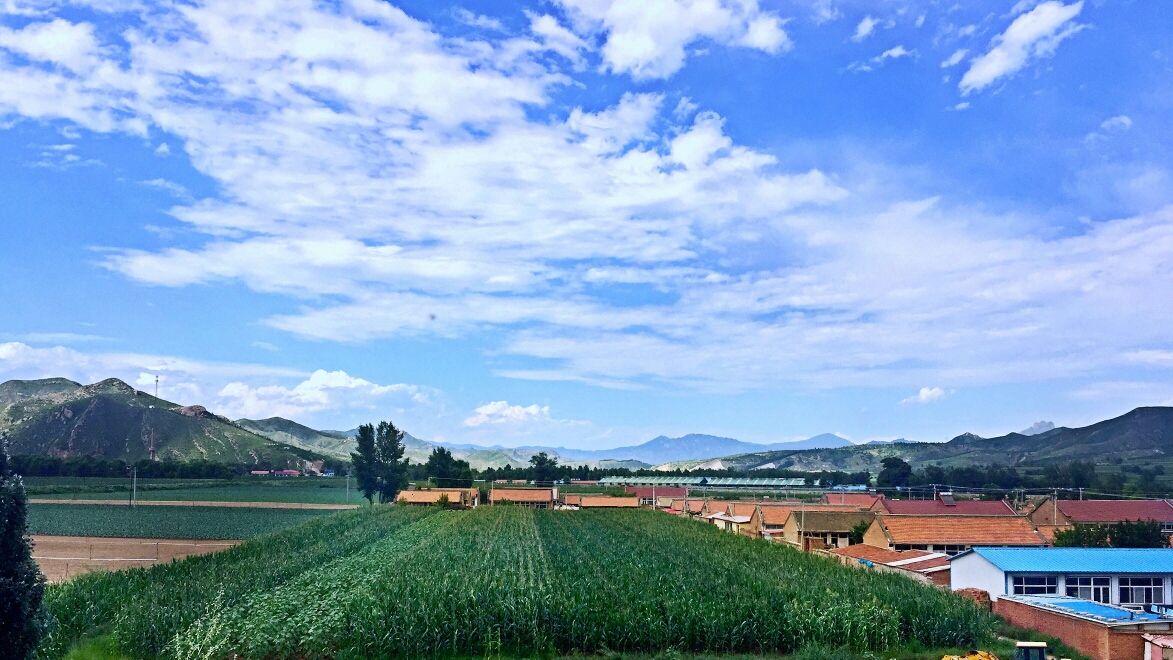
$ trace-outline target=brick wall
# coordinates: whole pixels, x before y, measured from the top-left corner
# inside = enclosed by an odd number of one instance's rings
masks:
[[[1055,637],[1089,657],[1099,660],[1124,660],[1143,657],[1144,641],[1139,631],[1125,632],[1111,632],[1108,627],[1093,622],[1048,611],[1006,599],[1000,599],[994,603],[994,612],[1013,625],[1037,631]]]

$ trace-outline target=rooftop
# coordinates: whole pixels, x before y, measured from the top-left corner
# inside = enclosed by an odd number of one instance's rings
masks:
[[[1173,506],[1166,500],[1057,500],[1058,511],[1075,523],[1116,522],[1127,520],[1153,520],[1161,522],[1173,522]]]
[[[848,532],[861,522],[870,522],[874,517],[874,513],[867,511],[839,511],[796,509],[791,511],[787,526],[793,522],[795,526],[803,531],[832,532]]]
[[[582,496],[579,501],[579,505],[584,508],[639,508],[639,498],[635,496],[629,497],[597,496]]]
[[[520,502],[548,502],[554,500],[553,490],[546,488],[495,488],[491,491],[490,498],[493,502],[505,501]]]
[[[878,505],[893,514],[924,515],[997,515],[1010,516],[1018,514],[1004,501],[956,500],[939,498],[932,500],[898,500],[884,499]]]
[[[1090,573],[1173,573],[1173,549],[1083,548],[1020,548],[976,547],[954,559],[972,553],[982,557],[1005,572]]]
[[[1044,609],[1104,624],[1168,623],[1173,621],[1160,615],[1077,598],[1045,596],[1002,596],[1007,599],[1025,603]]]
[[[936,515],[902,515],[881,513],[877,518],[877,524],[881,525],[890,541],[894,544],[1012,545],[1033,546],[1045,545],[1046,540],[1025,517],[1012,516]]]

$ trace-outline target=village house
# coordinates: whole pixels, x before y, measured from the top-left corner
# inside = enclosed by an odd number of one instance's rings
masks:
[[[851,532],[858,524],[871,522],[875,514],[868,511],[833,511],[802,508],[791,510],[783,528],[780,540],[804,551],[819,550],[826,548],[845,547],[849,545]]]
[[[737,501],[723,502],[713,501],[710,508],[709,521],[725,531],[738,534],[749,535],[748,528],[758,506],[756,502],[745,502]]]
[[[1161,659],[1165,657],[1160,645],[1173,629],[1173,619],[1162,610],[1140,611],[1078,598],[1043,596],[1005,596],[993,603],[993,612],[1014,626],[1032,629],[1057,638],[1086,656],[1096,660]],[[1158,654],[1149,655],[1155,647]]]
[[[1173,591],[1173,549],[1079,548],[1016,548],[976,547],[971,550],[953,557],[951,563],[951,589],[976,588],[989,592],[992,601],[1006,595],[1036,596],[1063,596],[1135,608],[1154,603],[1165,603]]]
[[[769,539],[780,537],[787,519],[793,510],[819,511],[862,511],[861,507],[850,504],[840,505],[806,504],[796,501],[771,501],[760,503],[751,520],[744,528],[747,535]]]
[[[1167,536],[1173,535],[1173,504],[1166,500],[1065,500],[1046,497],[1028,511],[1027,516],[1036,526],[1052,535],[1054,530],[1071,528],[1074,524],[1091,525],[1106,525],[1128,521],[1155,521],[1161,524],[1163,533]]]
[[[583,509],[596,508],[639,508],[640,504],[639,498],[634,496],[630,497],[624,497],[600,495],[580,495],[578,506]]]
[[[831,549],[823,552],[845,565],[849,566],[899,574],[921,582],[949,588],[950,584],[950,556],[941,553],[913,550],[895,551],[862,544],[856,544],[845,547]]]
[[[1010,504],[1004,500],[985,500],[955,499],[951,493],[941,492],[934,499],[920,500],[894,500],[881,497],[873,504],[872,509],[878,512],[906,515],[974,515],[997,516],[1014,516],[1019,515]]]
[[[676,497],[683,498],[688,494],[688,489],[683,487],[657,486],[626,486],[624,489],[626,493],[634,495],[638,497],[641,506],[652,506],[658,499],[663,497],[676,498]]]
[[[510,504],[529,508],[542,509],[552,509],[557,498],[557,488],[504,488],[494,487],[490,494],[490,500],[492,504]]]
[[[398,503],[417,506],[425,506],[438,505],[442,499],[446,499],[449,506],[453,508],[475,508],[479,503],[479,490],[475,488],[437,488],[433,489],[406,490],[400,492],[396,500]]]
[[[857,492],[840,492],[829,492],[822,495],[820,502],[824,504],[846,506],[850,506],[865,510],[869,510],[873,508],[877,502],[884,499],[884,495],[880,494]]]
[[[895,550],[921,550],[956,555],[975,546],[1042,546],[1047,544],[1047,539],[1039,533],[1029,520],[1021,516],[929,515],[906,515],[879,513],[864,535],[863,542],[868,545]]]
[[[683,498],[679,499],[674,499],[667,510],[675,515],[693,517],[699,517],[708,513],[706,506],[706,500],[695,498]]]
[[[561,503],[561,508],[572,509],[580,508],[583,495],[579,494],[566,494],[562,496]]]

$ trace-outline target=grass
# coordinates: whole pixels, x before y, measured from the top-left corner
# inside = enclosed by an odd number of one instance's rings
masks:
[[[84,505],[30,504],[29,508],[28,529],[31,534],[143,538],[228,539],[247,539],[331,513],[319,510],[192,507]]]
[[[381,505],[332,515],[213,554],[150,568],[81,577],[50,589],[46,601],[58,624],[41,650],[44,657],[61,657],[80,641],[107,634],[115,651],[134,657],[336,657],[449,655],[548,656],[590,654],[754,654],[811,653],[809,647],[846,649],[833,657],[889,657],[887,649],[977,646],[991,639],[995,618],[965,600],[895,575],[861,571],[765,542],[727,534],[707,525],[647,511],[536,511],[515,507],[483,507],[469,512]]]

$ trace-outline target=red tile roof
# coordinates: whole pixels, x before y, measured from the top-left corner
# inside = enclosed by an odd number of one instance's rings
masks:
[[[635,495],[642,499],[658,498],[663,497],[678,497],[683,498],[687,493],[687,489],[682,487],[669,487],[631,486],[626,486],[624,492]]]
[[[968,545],[1012,545],[1033,546],[1046,545],[1046,540],[1025,517],[1015,516],[929,515],[901,515],[880,513],[877,517],[877,524],[881,525],[892,544],[945,544]]]
[[[1109,523],[1130,520],[1152,520],[1160,522],[1173,522],[1173,508],[1167,500],[1058,500],[1057,504],[1059,511],[1073,522],[1082,523]]]
[[[551,502],[554,498],[552,489],[533,489],[511,488],[494,488],[489,495],[492,502],[500,502],[504,501],[519,502]]]
[[[1017,514],[1009,504],[1003,501],[957,500],[952,506],[939,500],[897,500],[885,499],[878,504],[889,513],[909,515],[977,515],[1012,516]]]
[[[934,553],[918,550],[911,550],[897,551],[860,544],[839,548],[827,551],[832,554],[858,560],[866,560],[899,568],[912,571],[921,571],[949,565],[949,557],[940,553]]]
[[[844,505],[856,506],[865,509],[870,508],[879,500],[884,499],[883,495],[879,495],[867,493],[835,492],[830,493],[825,493],[822,497],[821,502],[825,504]]]
[[[784,524],[792,511],[860,511],[859,506],[845,505],[823,505],[819,504],[795,505],[763,504],[761,508],[763,525],[780,527]]]

